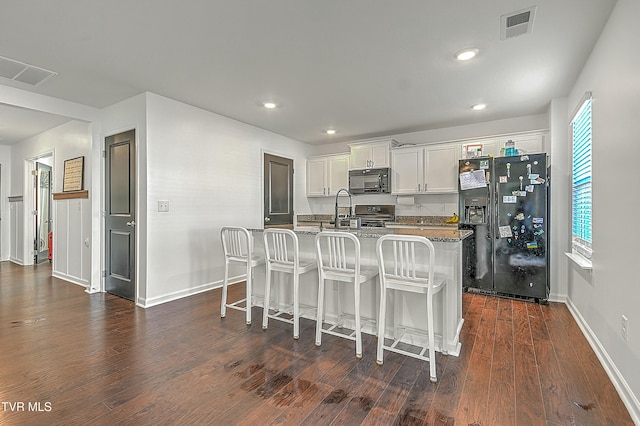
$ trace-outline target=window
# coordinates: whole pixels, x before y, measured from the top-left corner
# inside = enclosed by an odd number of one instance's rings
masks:
[[[572,252],[587,259],[591,259],[592,247],[592,127],[591,104],[591,95],[589,92],[571,121],[573,146],[572,153]]]

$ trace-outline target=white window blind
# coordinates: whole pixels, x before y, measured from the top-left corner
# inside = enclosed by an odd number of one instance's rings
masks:
[[[573,138],[572,165],[572,251],[590,260],[592,251],[592,135],[591,96],[585,100],[571,122]]]

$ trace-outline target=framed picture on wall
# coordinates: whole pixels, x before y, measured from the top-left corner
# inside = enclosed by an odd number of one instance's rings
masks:
[[[63,192],[78,191],[83,190],[84,164],[84,156],[82,156],[64,161],[63,191]]]

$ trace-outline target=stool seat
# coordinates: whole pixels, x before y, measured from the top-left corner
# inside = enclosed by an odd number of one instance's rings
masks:
[[[381,291],[378,324],[378,335],[376,363],[383,365],[383,351],[386,350],[428,361],[430,365],[430,381],[437,382],[435,351],[434,308],[433,303],[434,296],[442,291],[443,296],[442,311],[443,330],[446,330],[446,298],[445,294],[447,282],[444,276],[435,273],[435,249],[431,241],[424,237],[418,236],[396,235],[385,235],[377,240],[376,251],[378,259]],[[390,344],[385,343],[387,290],[426,295],[425,309],[427,314],[428,346],[422,348],[418,353],[405,349],[406,345],[399,345],[402,336],[394,338]]]
[[[226,309],[230,308],[246,312],[246,324],[250,326],[251,322],[252,292],[252,272],[253,268],[264,263],[264,259],[260,256],[254,255],[253,244],[253,239],[250,233],[246,228],[230,226],[226,226],[221,229],[221,237],[225,261],[225,267],[221,301],[221,316],[223,319],[226,315]],[[246,269],[246,297],[231,303],[227,302],[228,285],[229,277],[229,267],[231,263],[239,263],[245,265]],[[238,306],[244,303],[244,307]]]
[[[355,340],[356,346],[356,358],[362,358],[362,345],[360,307],[360,290],[361,284],[374,278],[379,274],[377,268],[361,267],[360,261],[361,253],[359,240],[352,233],[331,231],[324,231],[317,234],[315,240],[319,279],[316,328],[316,345],[320,347],[322,333],[330,334],[339,337]],[[323,329],[325,280],[330,280],[352,286],[354,294],[355,312],[355,329],[353,333],[349,334],[334,331],[337,327],[341,327],[342,320],[341,297],[337,298],[338,324]]]
[[[293,335],[294,339],[299,339],[299,319],[300,315],[299,300],[299,276],[310,271],[317,269],[317,263],[311,259],[301,259],[299,253],[299,244],[297,236],[293,231],[287,229],[273,228],[265,229],[263,234],[265,253],[266,269],[265,292],[263,311],[263,319],[262,326],[263,330],[267,330],[269,318],[293,324]],[[293,283],[293,299],[292,303],[293,307],[293,316],[291,319],[282,317],[280,314],[270,314],[271,286],[272,272],[280,272],[292,275]]]

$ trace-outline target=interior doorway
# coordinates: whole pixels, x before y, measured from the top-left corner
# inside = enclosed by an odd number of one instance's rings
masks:
[[[106,271],[105,282],[106,291],[121,297],[134,301],[136,294],[136,202],[136,157],[135,130],[107,137],[105,141],[105,207],[106,211],[105,224],[105,267]]]
[[[293,159],[281,157],[272,154],[264,153],[264,228],[273,227],[293,227],[293,175],[294,171],[293,166]]]
[[[53,170],[51,157],[36,161],[35,166],[35,189],[34,200],[36,207],[34,249],[34,264],[40,264],[52,260],[52,251],[50,245],[52,241],[52,184]]]
[[[44,263],[49,261],[49,248],[54,238],[49,239],[49,234],[52,230],[53,222],[53,211],[52,204],[53,198],[54,156],[53,152],[48,152],[26,160],[24,172],[25,176],[24,207],[25,220],[24,251],[24,265]]]

